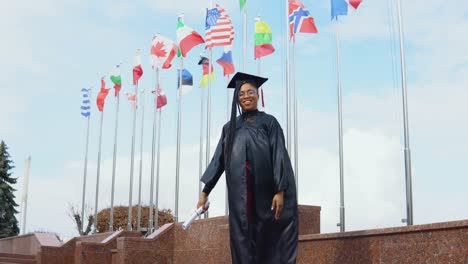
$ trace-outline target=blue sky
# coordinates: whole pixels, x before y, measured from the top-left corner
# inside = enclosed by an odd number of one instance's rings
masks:
[[[76,235],[72,220],[67,216],[69,204],[81,205],[81,195],[86,121],[79,114],[81,88],[94,86],[96,94],[101,76],[108,75],[114,65],[122,62],[123,92],[132,92],[131,69],[136,49],[141,49],[144,74],[139,85],[148,91],[154,87],[154,79],[149,66],[148,54],[152,37],[156,32],[175,40],[176,15],[184,12],[186,24],[203,34],[205,9],[209,1],[179,1],[174,3],[158,0],[124,1],[42,0],[38,1],[17,1],[1,4],[0,31],[2,35],[0,69],[1,73],[0,136],[7,143],[16,166],[13,172],[19,179],[17,198],[21,198],[24,161],[29,154],[32,158],[27,231],[39,230],[56,232],[65,237]],[[413,164],[414,222],[418,224],[468,218],[467,199],[468,171],[465,165],[468,161],[468,110],[465,103],[468,99],[468,61],[466,29],[468,25],[468,4],[464,1],[445,2],[416,0],[404,3],[403,8],[408,85],[410,136]],[[393,36],[388,0],[364,1],[354,16],[340,18],[342,66],[345,172],[345,204],[348,230],[397,226],[405,216],[401,95],[399,76],[397,41]],[[299,123],[299,203],[322,206],[322,232],[337,232],[339,185],[338,176],[335,25],[330,21],[329,0],[304,0],[319,29],[318,35],[299,35],[296,46]],[[262,75],[270,78],[265,87],[266,111],[276,116],[283,125],[285,120],[284,89],[285,49],[282,5],[267,6],[268,1],[250,1],[248,5],[248,56],[246,72],[257,73],[257,63],[253,58],[253,25],[255,16],[259,15],[271,26],[276,52],[261,61]],[[192,211],[197,199],[200,91],[195,87],[193,92],[183,97],[180,219],[187,217]],[[175,85],[178,60],[173,60],[174,67],[161,73],[161,85],[168,97],[169,105],[163,109],[160,207],[173,209],[174,199],[176,127],[177,108]],[[122,96],[119,120],[116,195],[115,204],[128,204],[132,116],[130,104]],[[103,135],[100,208],[110,205],[110,184],[114,131],[115,99],[110,95],[106,102]],[[226,79],[222,76],[220,67],[215,66],[216,77],[212,91],[212,120],[211,141],[213,150],[226,117]],[[143,201],[148,204],[151,150],[152,99],[148,92],[145,96]],[[93,104],[88,171],[87,204],[94,205],[99,116]],[[241,19],[237,1],[218,1],[231,15],[236,32],[233,53],[237,70],[241,65]],[[200,82],[201,68],[196,64],[204,48],[200,46],[192,50],[184,63],[192,73],[196,84]],[[224,214],[224,181],[221,180],[212,195],[212,215]],[[136,165],[133,204],[137,199],[138,167]],[[222,54],[222,47],[213,50],[214,60]],[[137,132],[141,125],[139,112]],[[139,153],[139,137],[135,143]],[[134,158],[138,165],[139,154]]]

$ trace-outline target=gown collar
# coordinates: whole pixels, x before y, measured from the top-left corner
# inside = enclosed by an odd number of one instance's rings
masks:
[[[259,113],[259,110],[257,109],[254,110],[245,112],[242,113],[242,117],[249,117],[254,116]]]

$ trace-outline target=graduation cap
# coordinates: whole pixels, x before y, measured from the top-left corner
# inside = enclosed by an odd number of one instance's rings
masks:
[[[269,78],[266,78],[249,74],[241,72],[237,72],[232,78],[230,82],[227,87],[228,88],[238,88],[244,84],[249,83],[256,87],[256,88],[260,88],[262,84],[266,82]]]

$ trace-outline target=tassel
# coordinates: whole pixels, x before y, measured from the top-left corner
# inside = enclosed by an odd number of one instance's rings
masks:
[[[265,108],[264,98],[263,89],[262,87],[261,89],[261,93],[262,107]]]

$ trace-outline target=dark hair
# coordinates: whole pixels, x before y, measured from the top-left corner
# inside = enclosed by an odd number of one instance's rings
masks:
[[[230,166],[231,156],[234,138],[236,127],[237,109],[238,105],[238,94],[240,86],[236,87],[234,91],[232,103],[231,114],[229,125],[226,135],[226,144],[224,149],[225,161],[225,169],[226,173],[229,170]]]

